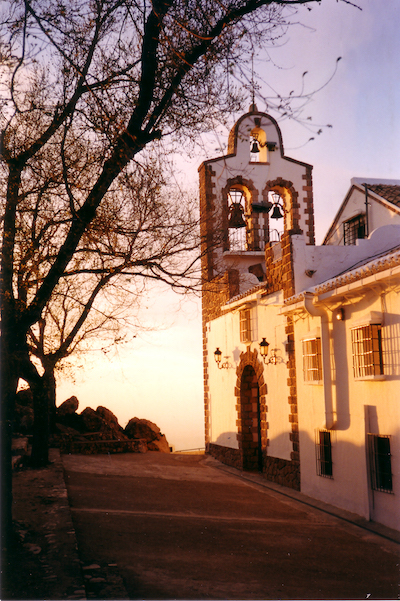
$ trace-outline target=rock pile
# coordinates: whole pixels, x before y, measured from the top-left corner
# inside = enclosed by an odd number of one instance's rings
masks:
[[[124,452],[129,451],[144,452],[148,450],[169,453],[170,449],[166,437],[161,432],[157,425],[148,420],[136,418],[131,419],[125,429],[119,425],[117,417],[107,408],[100,406],[95,410],[87,407],[78,415],[79,400],[75,397],[71,397],[58,407],[56,418],[56,433],[55,438],[64,452],[84,452],[88,453],[111,452]]]
[[[79,400],[73,395],[56,409],[55,424],[55,430],[52,437],[52,446],[60,447],[62,453],[83,453],[87,454],[101,453],[136,452],[156,451],[169,453],[170,449],[167,439],[158,426],[146,419],[132,418],[125,428],[121,427],[116,416],[106,407],[100,406],[95,410],[88,407],[78,414]],[[14,425],[14,435],[22,439],[13,441],[18,446],[29,443],[33,429],[33,410],[32,395],[29,390],[18,392]],[[15,454],[19,454],[19,448],[15,450]]]

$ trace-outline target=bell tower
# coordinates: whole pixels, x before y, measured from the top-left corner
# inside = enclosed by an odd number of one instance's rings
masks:
[[[285,156],[281,132],[276,121],[268,115],[259,111],[253,103],[248,113],[239,118],[229,134],[227,155],[205,161],[199,168],[200,186],[201,230],[203,244],[203,306],[209,290],[215,301],[210,303],[217,311],[217,306],[261,283],[268,284],[272,274],[267,272],[268,257],[282,255],[283,249],[293,234],[304,234],[309,245],[314,243],[314,229],[311,166]],[[283,283],[274,282],[274,287]]]
[[[271,295],[273,304],[294,294],[296,287],[292,245],[292,236],[303,235],[310,246],[314,244],[314,226],[311,165],[285,157],[281,132],[277,123],[272,117],[259,111],[253,102],[248,113],[239,118],[229,134],[227,155],[204,161],[199,169],[202,252],[202,293],[204,388],[206,445],[212,444],[215,451],[221,452],[225,441],[230,463],[240,462],[240,454],[246,452],[240,419],[248,420],[254,417],[241,417],[233,423],[233,409],[243,401],[232,396],[242,387],[238,377],[235,385],[234,374],[251,364],[258,379],[265,368],[258,360],[255,334],[259,317],[257,303]],[[293,347],[293,324],[283,317],[276,318],[285,333],[289,358],[284,367],[290,375],[295,369]],[[226,370],[216,375],[214,360],[223,341],[227,353]],[[293,446],[290,467],[298,482],[299,470],[298,449]],[[290,445],[298,445],[297,423],[293,423]],[[230,426],[221,426],[221,414],[230,416]],[[236,426],[235,442],[227,441],[224,432],[234,432]],[[265,431],[253,434],[266,447]],[[259,380],[260,399],[264,399],[266,387]],[[295,394],[291,388],[290,406],[296,407]],[[219,440],[217,432],[222,435],[223,441]]]

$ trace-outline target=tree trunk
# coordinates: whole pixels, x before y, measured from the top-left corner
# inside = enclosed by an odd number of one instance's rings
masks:
[[[54,367],[50,365],[39,379],[34,382],[30,382],[33,398],[34,420],[32,448],[32,454],[31,459],[33,468],[45,467],[49,462],[49,450],[51,423],[54,419],[50,418],[54,415],[55,407],[55,386]]]
[[[2,573],[5,581],[8,573],[7,552],[10,548],[13,541],[12,512],[12,435],[18,377],[16,377],[17,369],[12,359],[11,344],[7,338],[6,329],[3,322],[3,335],[1,338],[1,371],[0,375],[1,391],[1,430],[0,434],[1,438],[1,537],[2,544],[1,549]]]

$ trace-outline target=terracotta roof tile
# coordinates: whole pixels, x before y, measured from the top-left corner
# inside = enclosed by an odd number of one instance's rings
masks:
[[[400,185],[372,184],[368,184],[368,189],[377,194],[388,201],[397,206],[400,207]]]

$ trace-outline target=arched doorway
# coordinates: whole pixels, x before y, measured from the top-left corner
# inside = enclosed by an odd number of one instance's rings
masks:
[[[243,469],[263,472],[262,435],[262,415],[260,401],[260,390],[255,370],[251,365],[247,365],[243,371],[240,384],[240,399],[241,435],[243,463]]]

